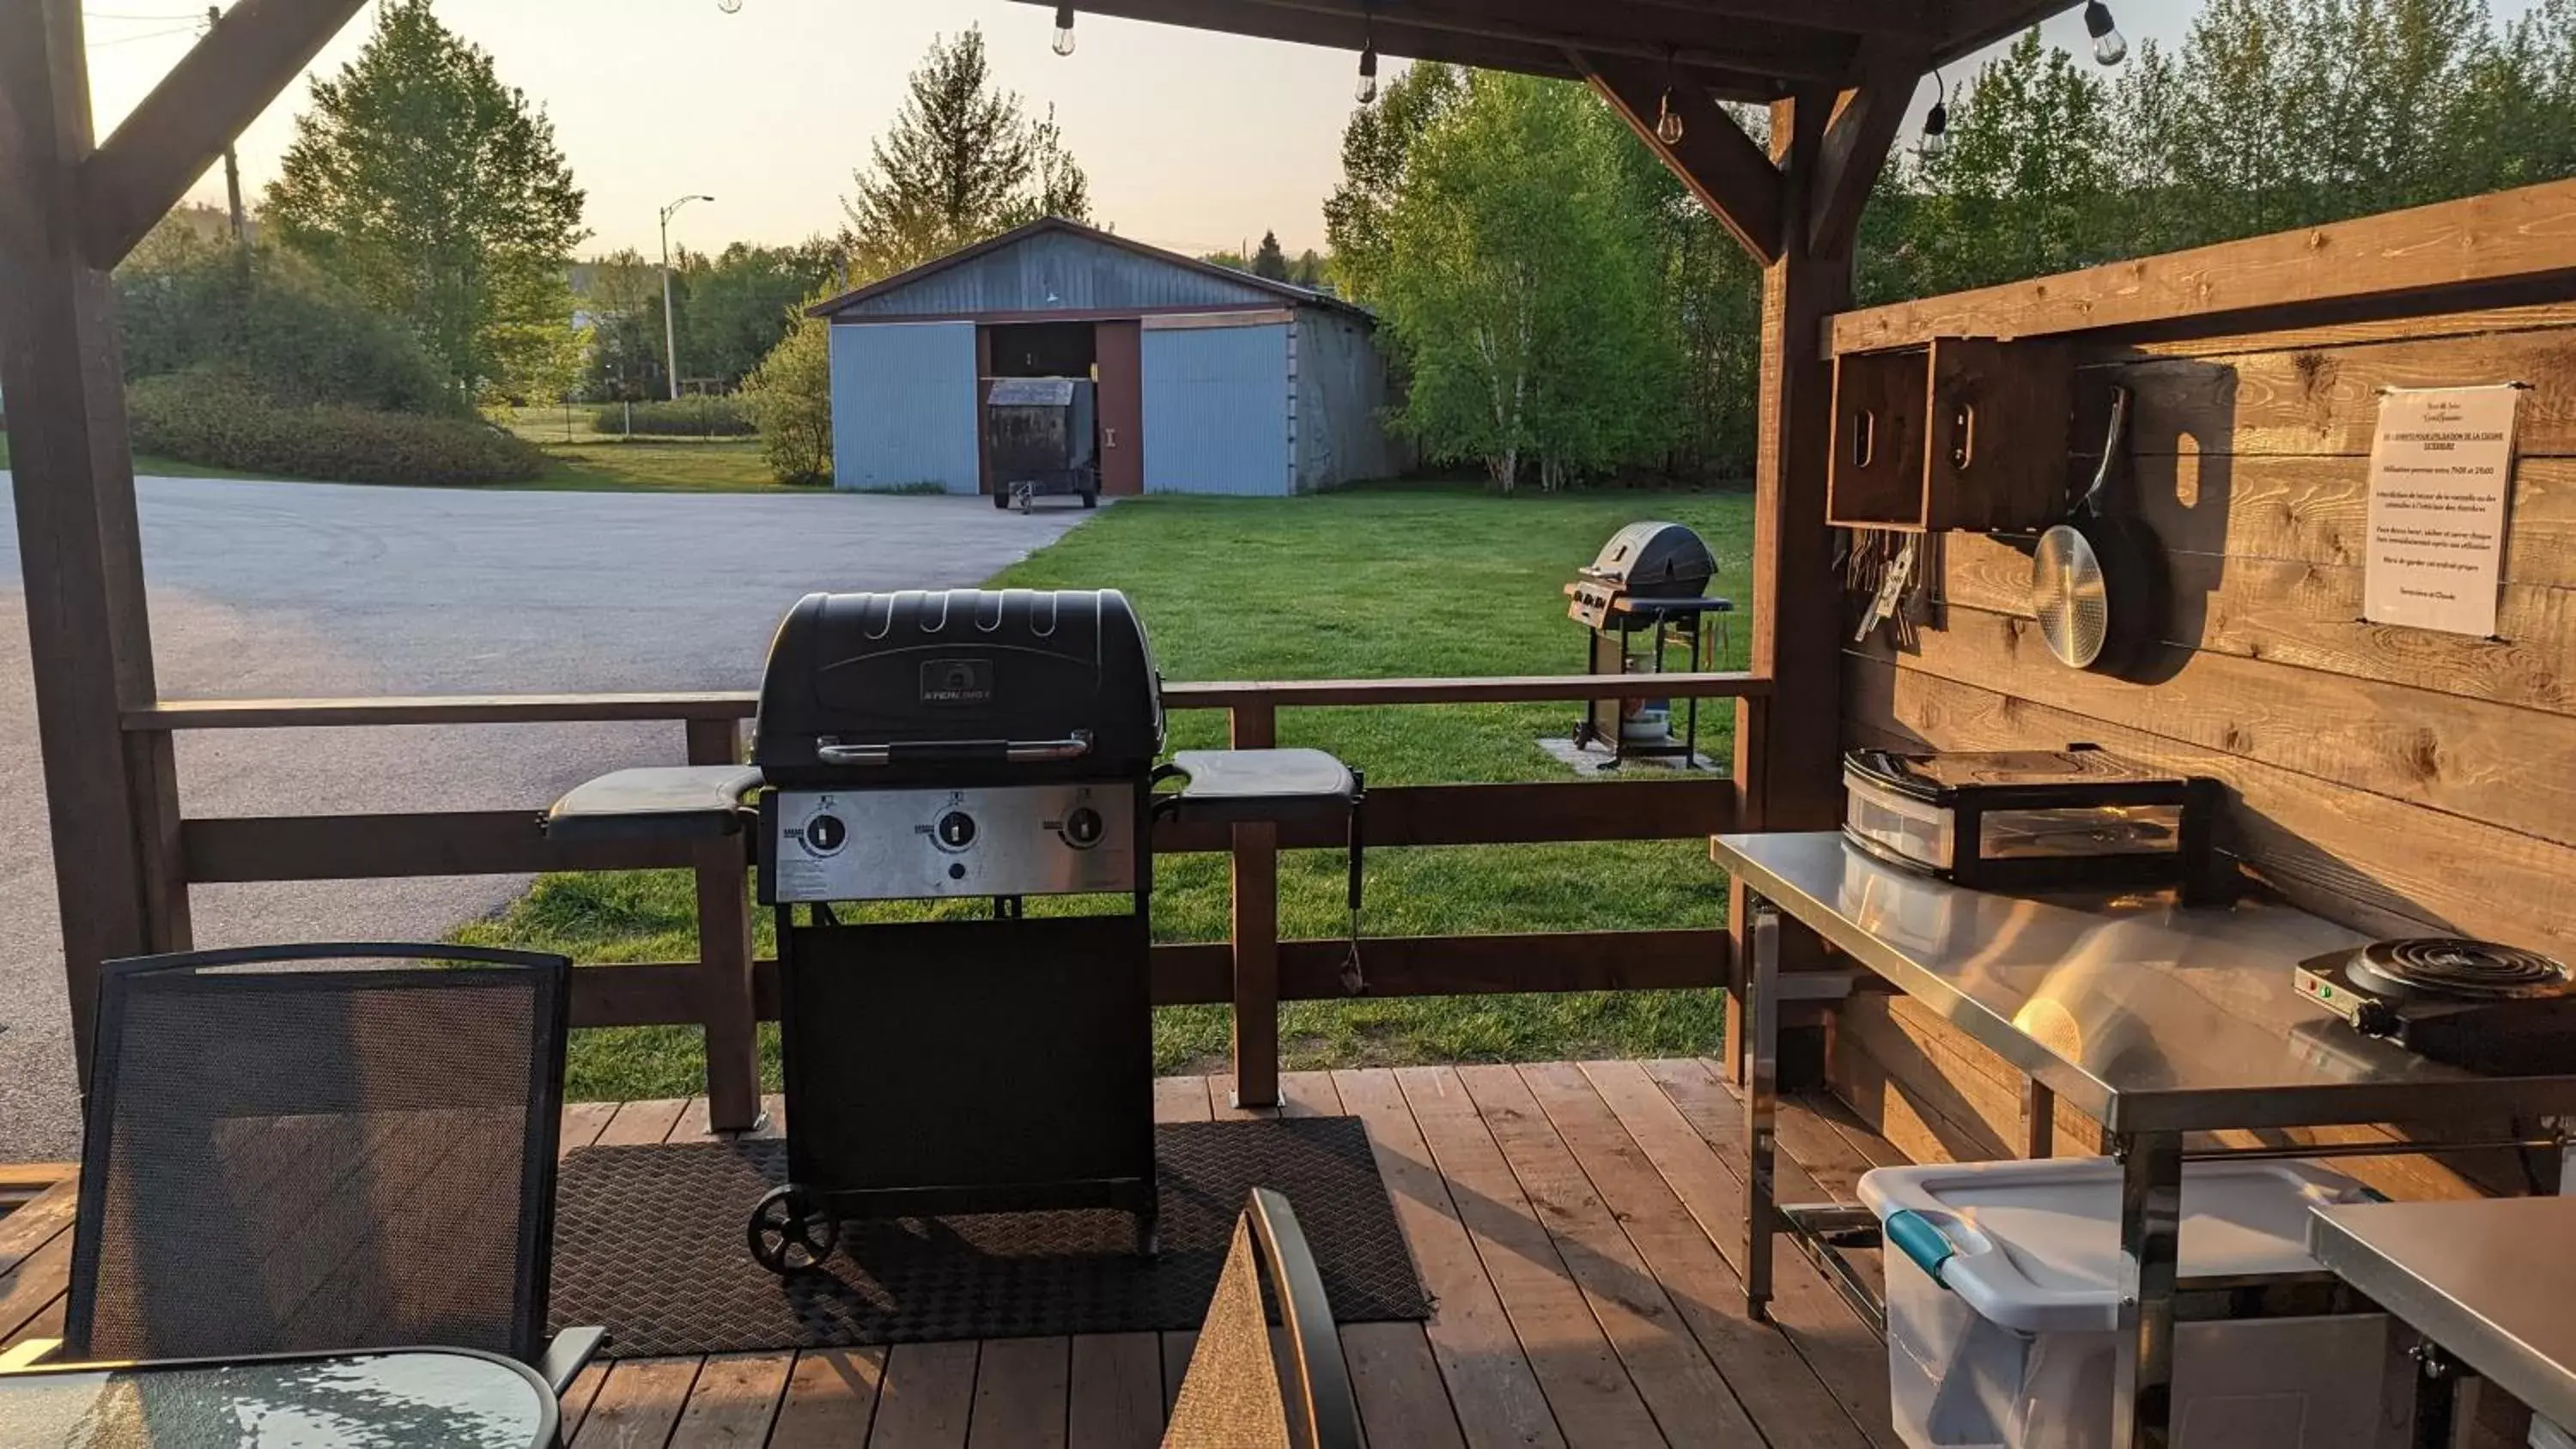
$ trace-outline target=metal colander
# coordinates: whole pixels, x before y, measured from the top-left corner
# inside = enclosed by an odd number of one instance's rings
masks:
[[[2031,600],[2043,639],[2052,656],[2070,667],[2090,668],[2101,655],[2109,638],[2109,607],[2103,570],[2093,543],[2076,527],[2060,525],[2043,532],[2033,557]]]

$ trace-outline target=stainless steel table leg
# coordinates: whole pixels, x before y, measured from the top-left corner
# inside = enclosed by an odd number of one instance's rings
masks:
[[[2033,1160],[2053,1157],[2056,1092],[2035,1079],[2025,1077],[2022,1100],[2023,1158]]]
[[[2120,1331],[2114,1381],[2113,1449],[2167,1449],[2170,1443],[2175,1283],[2177,1274],[2182,1164],[2180,1134],[2170,1132],[2121,1134],[2115,1146],[2122,1166],[2121,1202]]]
[[[1772,1292],[1773,1253],[1778,1222],[1774,1165],[1778,1071],[1778,1004],[1780,916],[1777,909],[1757,896],[1747,895],[1752,915],[1751,941],[1753,958],[1742,995],[1747,1024],[1743,1034],[1748,1061],[1745,1075],[1748,1154],[1745,1283],[1748,1315],[1757,1320],[1765,1319]]]

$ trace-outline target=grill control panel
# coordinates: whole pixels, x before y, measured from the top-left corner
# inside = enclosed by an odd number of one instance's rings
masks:
[[[764,904],[1133,891],[1136,885],[1133,786],[1108,783],[1017,786],[972,789],[774,790],[763,799],[760,898]]]

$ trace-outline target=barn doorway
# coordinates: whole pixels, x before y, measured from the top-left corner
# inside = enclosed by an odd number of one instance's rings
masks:
[[[1089,321],[1064,323],[998,324],[990,327],[991,364],[988,377],[1092,377],[1095,360],[1095,328]]]
[[[981,378],[1046,377],[1092,378],[1097,384],[1095,453],[1101,473],[1101,491],[1108,496],[1131,496],[1143,492],[1141,359],[1138,320],[1113,320],[988,324],[978,329]],[[984,460],[983,493],[995,490],[988,459]]]

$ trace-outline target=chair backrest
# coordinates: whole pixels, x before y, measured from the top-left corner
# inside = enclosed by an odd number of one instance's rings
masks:
[[[1238,1221],[1225,1267],[1177,1396],[1162,1443],[1166,1449],[1360,1449],[1358,1414],[1338,1336],[1316,1264],[1284,1195],[1256,1187]],[[1265,1280],[1281,1320],[1275,1333],[1264,1300]]]
[[[542,1351],[571,964],[560,956],[433,945],[335,944],[188,953],[108,963],[96,1016],[66,1335],[71,1354],[95,1358],[188,1357],[431,1344],[476,1348],[531,1361]]]

